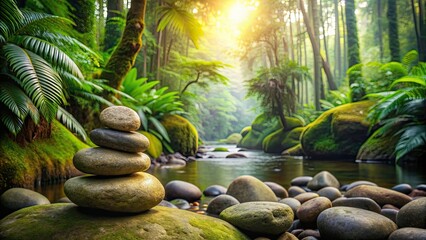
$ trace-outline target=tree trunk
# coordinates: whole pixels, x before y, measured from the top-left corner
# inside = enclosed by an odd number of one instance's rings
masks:
[[[400,60],[400,47],[398,29],[397,8],[396,4],[396,0],[388,0],[388,9],[387,14],[388,22],[389,46],[391,57],[391,61],[394,61],[399,62]]]
[[[382,24],[382,2],[381,0],[377,0],[377,23],[378,27],[377,36],[379,44],[380,58],[380,62],[383,62],[384,51],[383,46],[383,38],[382,33],[383,35]]]
[[[105,27],[104,49],[104,51],[107,51],[114,47],[119,43],[122,32],[122,29],[117,28],[117,24],[115,24],[111,21],[110,20],[114,18],[121,16],[118,12],[122,13],[124,9],[123,0],[108,0],[107,3],[107,19]]]
[[[355,7],[354,0],[346,0],[345,10],[346,14],[346,21],[347,39],[348,63],[348,67],[350,67],[360,62],[359,43],[358,39],[357,24],[355,12]]]
[[[68,2],[72,7],[71,13],[72,13],[74,23],[75,21],[74,29],[78,31],[81,34],[78,36],[78,40],[93,49],[96,47],[94,26],[95,22],[95,0],[68,0]]]
[[[424,2],[424,7],[422,4],[422,0],[418,0],[419,7],[418,11],[416,11],[415,1],[411,0],[411,5],[415,31],[417,44],[417,48],[419,56],[419,61],[425,62],[426,60],[426,29],[425,14],[426,2]],[[418,12],[419,16],[417,16],[417,12]]]
[[[290,34],[290,46],[291,60],[294,61],[295,61],[294,47],[293,36],[293,31],[291,19],[290,20],[289,26]],[[291,11],[290,16],[292,15],[293,11]]]
[[[348,68],[348,60],[347,56],[348,50],[347,39],[346,22],[343,6],[341,4],[341,17],[342,21],[343,43],[343,73],[346,73],[346,71]]]
[[[146,0],[132,0],[131,6],[127,15],[126,24],[121,41],[113,53],[105,67],[105,71],[102,71],[101,78],[108,80],[108,85],[116,89],[120,87],[124,78],[128,72],[133,66],[137,55],[142,45],[142,35],[145,25],[144,19],[145,19]]]
[[[96,35],[96,37],[98,45],[98,49],[103,49],[105,48],[99,46],[103,46],[104,40],[105,19],[103,12],[104,13],[105,8],[104,1],[102,0],[98,0],[98,16],[99,20],[97,24]]]
[[[313,49],[314,55],[314,89],[315,95],[314,101],[315,109],[319,111],[321,107],[320,105],[321,81],[321,59],[319,45],[317,40],[315,36],[314,30],[311,26],[310,19],[305,9],[304,2],[303,0],[300,0],[299,5],[301,11],[303,15],[303,17],[311,43]],[[318,15],[317,7],[316,0],[310,0],[311,5],[312,7],[313,13],[314,25],[318,19]]]
[[[334,52],[335,56],[335,60],[334,75],[338,79],[339,83],[342,78],[342,71],[341,52],[340,32],[339,9],[338,8],[339,2],[338,0],[334,0],[334,10],[335,30],[335,50]]]

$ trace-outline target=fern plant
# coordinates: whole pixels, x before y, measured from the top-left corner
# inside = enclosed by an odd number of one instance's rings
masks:
[[[69,128],[86,139],[86,133],[79,123],[63,108],[67,103],[67,98],[75,94],[96,98],[92,90],[99,87],[85,80],[82,73],[77,65],[66,52],[73,51],[73,56],[83,56],[81,60],[86,59],[87,54],[82,52],[92,52],[76,40],[68,36],[72,22],[68,19],[41,13],[19,10],[14,0],[5,0],[0,2],[0,49],[0,112],[0,126],[5,127],[12,135],[17,135],[22,129],[27,118],[38,124],[42,118],[49,122],[56,118],[60,120]]]
[[[380,134],[398,139],[395,149],[397,163],[407,154],[417,149],[424,148],[426,144],[426,116],[425,112],[426,106],[426,63],[419,63],[418,66],[412,67],[410,75],[397,79],[392,84],[390,89],[397,89],[368,95],[369,97],[378,98],[380,99],[377,104],[372,107],[369,114],[369,119],[373,125],[378,123],[381,127],[377,130],[377,134]]]
[[[137,69],[133,68],[126,76],[125,80],[124,80],[120,89],[126,96],[120,100],[122,104],[135,110],[139,115],[144,130],[153,134],[162,141],[163,145],[169,152],[173,152],[173,150],[170,146],[170,139],[166,129],[164,127],[160,121],[163,116],[169,114],[184,114],[184,110],[182,108],[183,104],[179,99],[179,93],[175,91],[167,92],[168,88],[164,87],[157,89],[154,88],[160,81],[154,81],[148,82],[146,78],[137,78]]]

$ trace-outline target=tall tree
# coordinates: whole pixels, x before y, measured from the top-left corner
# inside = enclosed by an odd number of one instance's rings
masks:
[[[101,78],[108,80],[108,85],[116,90],[120,86],[126,75],[131,69],[134,63],[136,57],[142,45],[142,35],[145,25],[144,18],[145,20],[146,0],[132,0],[131,6],[127,14],[126,25],[120,42],[107,63],[104,70],[101,74]]]
[[[348,67],[350,67],[356,64],[360,63],[359,41],[358,39],[357,22],[355,12],[355,7],[354,0],[346,0],[345,5],[346,22],[347,40],[347,49],[348,63]]]
[[[411,0],[411,5],[413,17],[416,36],[418,53],[419,53],[419,61],[426,62],[426,8],[426,1],[418,0],[418,10],[416,7],[415,0]]]
[[[335,32],[335,44],[334,49],[335,49],[334,53],[335,59],[334,66],[335,64],[334,71],[334,75],[338,80],[336,81],[339,81],[342,77],[342,73],[341,46],[340,31],[339,10],[339,2],[338,0],[334,0],[334,12]]]
[[[68,0],[72,7],[72,17],[75,24],[75,29],[81,34],[79,40],[85,44],[93,49],[96,46],[95,37],[94,25],[95,21],[95,0]]]
[[[114,47],[119,43],[122,31],[123,30],[119,27],[118,27],[117,23],[114,19],[122,16],[124,9],[124,7],[123,0],[107,0],[107,18],[105,27],[104,50],[105,51],[107,51]]]
[[[395,61],[399,62],[401,58],[400,57],[400,47],[398,29],[397,7],[396,0],[388,0],[387,19],[388,17],[388,27],[389,37],[388,35],[389,42],[389,46],[391,57],[391,61]]]
[[[377,29],[376,35],[378,40],[380,55],[380,62],[384,61],[383,60],[384,53],[383,46],[383,38],[382,33],[383,35],[382,24],[382,2],[381,0],[377,0],[377,8],[376,6],[377,14],[377,25],[378,31]]]

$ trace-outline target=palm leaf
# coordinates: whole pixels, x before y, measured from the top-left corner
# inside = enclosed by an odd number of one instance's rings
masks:
[[[404,83],[409,83],[421,85],[421,86],[426,87],[426,79],[420,77],[414,76],[406,76],[401,78],[397,80],[396,80],[392,83],[390,87],[392,88],[393,87],[397,84]]]
[[[81,136],[84,141],[86,141],[87,137],[87,135],[84,129],[79,123],[71,114],[61,107],[58,107],[58,112],[57,110],[56,118],[61,122],[70,130],[73,132],[77,133],[80,137]]]
[[[1,110],[0,119],[1,123],[14,135],[16,136],[21,130],[24,122],[23,121],[23,120],[15,115],[10,109],[2,107],[2,104],[0,104],[0,112]]]
[[[18,8],[14,0],[2,0],[0,6],[0,35],[2,35],[4,39],[7,39],[14,32],[20,27],[20,23],[22,22],[24,17],[21,12]]]
[[[395,149],[396,153],[396,162],[408,153],[419,147],[426,146],[426,125],[411,125],[413,126],[408,126],[401,130],[402,134],[397,144]]]

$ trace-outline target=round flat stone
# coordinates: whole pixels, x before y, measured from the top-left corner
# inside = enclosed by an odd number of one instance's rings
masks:
[[[140,119],[138,114],[133,110],[127,107],[121,106],[112,106],[103,110],[100,114],[100,120],[102,124],[109,128],[122,131],[135,131],[139,129],[140,125]]]
[[[146,150],[149,146],[149,140],[143,135],[137,132],[124,132],[110,129],[102,128],[91,130],[90,134],[90,138],[92,142],[99,146],[117,150],[129,152],[142,152]]]
[[[139,172],[131,175],[109,178],[97,176],[82,176],[69,179],[64,186],[64,191],[66,195],[71,201],[79,206],[100,209],[115,212],[124,212],[135,213],[145,211],[159,204],[164,197],[165,193],[163,186],[155,177],[147,173]]]
[[[136,172],[143,171],[147,170],[150,166],[151,162],[149,156],[141,152],[133,153],[118,151],[100,147],[94,148],[88,148],[78,151],[75,155],[73,159],[74,166],[79,170],[83,172],[98,175],[110,176],[130,174]]]

